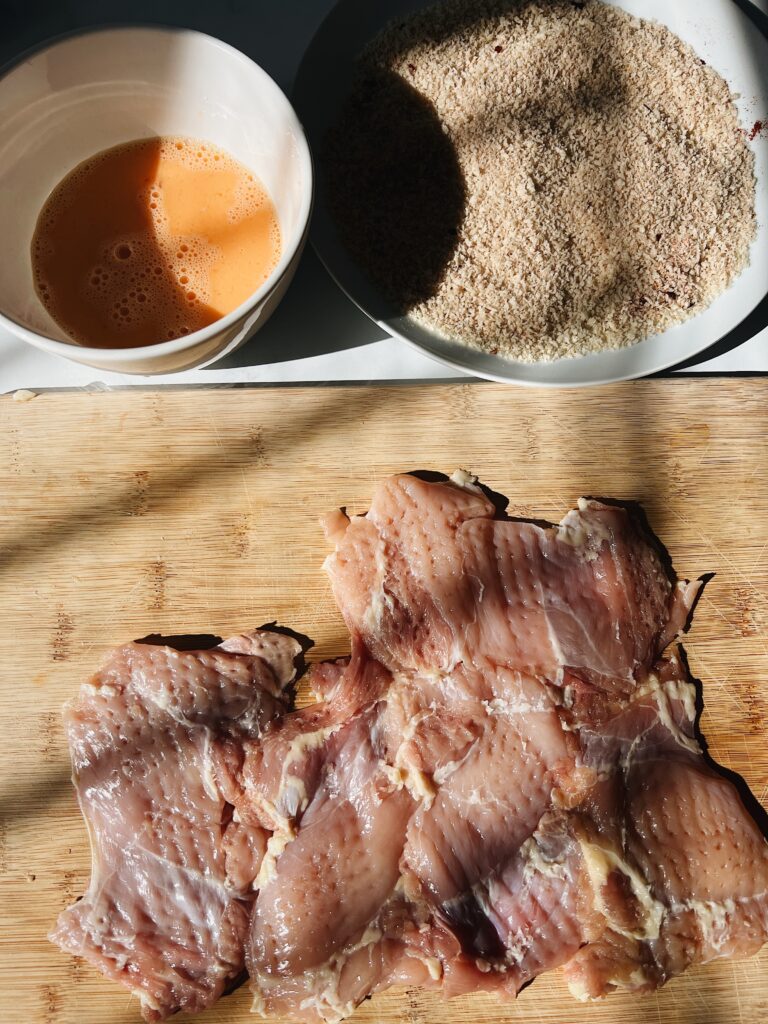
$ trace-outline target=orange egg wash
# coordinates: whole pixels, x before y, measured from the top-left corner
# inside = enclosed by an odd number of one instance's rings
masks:
[[[208,326],[243,303],[267,278],[279,260],[281,242],[276,210],[264,187],[249,169],[210,143],[178,137],[159,137],[133,141],[98,153],[78,165],[53,190],[40,213],[32,241],[31,255],[36,292],[49,314],[74,341],[84,345],[105,348],[130,348],[174,339]]]

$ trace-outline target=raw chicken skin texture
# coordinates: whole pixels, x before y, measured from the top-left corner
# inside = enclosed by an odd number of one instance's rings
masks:
[[[184,708],[162,745],[182,767],[186,826],[197,840],[168,859],[198,873],[192,902],[152,894],[139,911],[153,920],[158,938],[149,948],[112,905],[95,907],[93,892],[62,916],[55,939],[143,993],[146,1018],[209,1005],[247,966],[257,1012],[309,1021],[340,1021],[368,995],[393,983],[432,986],[449,995],[486,989],[510,997],[543,971],[561,966],[576,997],[597,998],[617,989],[651,990],[696,962],[757,951],[768,937],[768,845],[731,784],[704,759],[697,741],[695,691],[674,644],[690,613],[699,585],[671,582],[652,540],[623,508],[584,500],[553,529],[502,518],[472,478],[460,473],[444,484],[398,475],[378,485],[367,516],[329,515],[325,528],[335,548],[326,563],[334,594],[353,639],[350,658],[311,666],[309,682],[320,703],[288,713],[281,688],[291,681],[294,652],[270,634],[257,634],[270,687],[256,671],[247,682],[257,710],[242,711],[243,692],[233,679],[212,692],[204,651],[192,671],[168,670],[173,698],[149,699],[145,674],[133,665],[135,645],[116,652],[113,673],[140,707]],[[115,807],[107,792],[107,766],[124,756],[111,733],[79,755],[79,717],[101,715],[89,691],[70,712],[70,740],[83,809],[95,836],[94,879],[109,852]],[[129,796],[151,790],[163,843],[179,799],[154,788],[168,777],[150,763],[145,782],[122,782]],[[186,933],[184,987],[169,968],[167,936]],[[116,884],[135,894],[141,866],[115,853]],[[91,771],[104,808],[87,799],[83,771]],[[139,765],[147,755],[131,740],[129,763]],[[154,654],[160,666],[175,654]],[[125,701],[110,714],[126,715]]]
[[[365,517],[329,516],[327,531],[336,548],[326,564],[337,602],[353,638],[353,655],[346,668],[320,669],[323,704],[294,715],[291,767],[269,799],[285,813],[299,772],[306,786],[286,817],[261,820],[282,836],[254,909],[247,959],[258,1010],[313,1021],[341,1020],[367,994],[400,980],[441,987],[447,995],[486,988],[511,996],[542,971],[563,965],[575,996],[596,998],[616,989],[652,989],[693,963],[721,955],[753,953],[765,940],[768,927],[768,847],[731,784],[706,764],[695,740],[695,691],[671,643],[684,626],[699,586],[672,583],[651,540],[623,508],[583,500],[555,529],[498,518],[487,496],[466,476],[441,485],[401,475],[381,482]],[[243,773],[253,791],[263,785],[262,766],[285,721],[246,756]],[[388,674],[376,689],[362,682],[368,658]],[[367,718],[363,744],[349,725]],[[398,855],[398,876],[380,866]],[[325,830],[313,837],[317,815]],[[366,900],[351,894],[362,883]],[[367,800],[373,783],[379,802]]]
[[[69,952],[87,958],[111,978],[125,984],[139,996],[146,1021],[160,1020],[179,1010],[198,1011],[210,1005],[242,974],[253,882],[266,848],[267,834],[260,829],[245,829],[235,821],[214,780],[211,747],[218,737],[253,738],[284,709],[283,691],[294,679],[293,661],[301,650],[296,640],[255,632],[206,651],[186,652],[137,643],[118,648],[64,712],[76,787],[92,843],[92,878],[87,894],[61,915],[51,938]]]

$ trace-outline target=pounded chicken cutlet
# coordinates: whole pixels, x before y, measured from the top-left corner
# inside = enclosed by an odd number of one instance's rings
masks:
[[[543,971],[562,966],[574,995],[594,999],[617,989],[652,990],[696,962],[755,952],[768,938],[768,844],[732,786],[703,756],[697,740],[695,690],[674,643],[692,610],[699,585],[671,580],[653,541],[625,509],[585,499],[554,528],[504,519],[471,477],[461,473],[443,484],[399,475],[379,483],[366,516],[329,515],[325,528],[335,548],[325,566],[351,636],[351,657],[311,666],[309,680],[319,703],[292,712],[285,697],[298,647],[286,638],[259,633],[212,651],[186,655],[132,645],[119,651],[68,716],[77,784],[95,842],[94,878],[88,897],[63,915],[54,938],[141,992],[147,1020],[209,1005],[248,968],[258,1012],[309,1021],[340,1021],[371,993],[396,983],[431,986],[448,995],[484,989],[510,996]],[[142,835],[141,814],[149,814],[151,842],[126,839]],[[90,718],[111,723],[97,731],[80,725]]]

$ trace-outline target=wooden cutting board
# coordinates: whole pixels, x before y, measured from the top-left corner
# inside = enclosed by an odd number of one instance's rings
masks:
[[[83,891],[89,876],[89,845],[72,790],[60,709],[112,645],[152,633],[231,633],[277,619],[315,638],[314,658],[344,653],[348,641],[320,566],[327,549],[316,519],[338,505],[364,511],[375,480],[393,471],[469,469],[510,500],[510,513],[559,520],[581,494],[640,500],[681,576],[715,572],[701,600],[687,644],[692,670],[704,682],[703,728],[715,760],[741,774],[765,806],[768,786],[768,380],[649,380],[582,392],[534,392],[487,384],[409,387],[345,387],[43,394],[28,403],[0,399],[0,597],[3,665],[0,674],[0,1021],[17,1024],[128,1024],[139,1020],[138,1002],[87,965],[59,952],[44,938],[58,912]],[[755,958],[699,967],[648,998],[617,995],[602,1004],[580,1005],[570,997],[558,973],[540,979],[505,1006],[486,996],[468,997],[449,1003],[418,991],[385,993],[359,1008],[356,1022],[439,1024],[619,1022],[623,1024],[755,1024],[768,1020],[768,948]],[[218,1023],[250,1020],[248,990],[242,989],[201,1018]]]

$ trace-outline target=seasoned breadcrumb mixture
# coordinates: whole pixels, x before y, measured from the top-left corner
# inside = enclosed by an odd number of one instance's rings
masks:
[[[450,337],[492,353],[532,362],[627,346],[699,313],[730,285],[748,263],[748,250],[755,233],[753,158],[726,81],[668,29],[596,0],[450,0],[388,27],[361,56],[358,85],[326,152],[331,205],[344,241],[386,295],[416,319]],[[407,202],[399,214],[392,194],[380,196],[388,206],[377,211],[368,166],[397,144],[394,106],[402,99],[404,132],[427,133],[419,119],[434,119],[453,157],[428,149],[435,196],[461,189],[461,210],[430,285],[410,290],[404,274],[419,266],[420,232],[399,224],[400,257],[380,239],[398,217],[413,218]],[[418,94],[425,107],[418,115],[406,97]],[[447,176],[459,174],[460,185],[446,185]],[[438,201],[429,217],[441,216]]]

